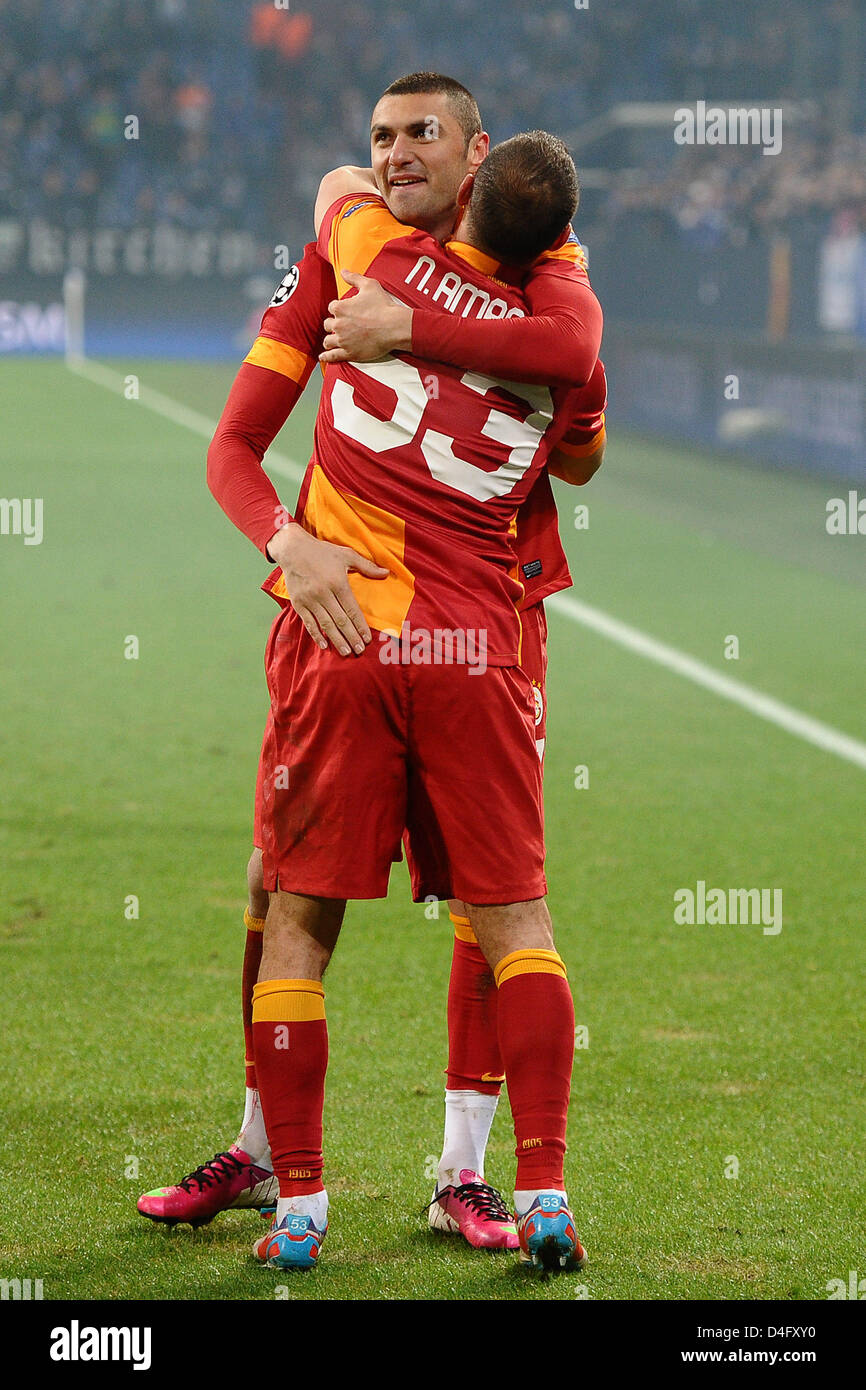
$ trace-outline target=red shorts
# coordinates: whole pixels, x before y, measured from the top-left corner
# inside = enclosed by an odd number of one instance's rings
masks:
[[[281,611],[272,628],[265,660],[272,706],[263,744],[256,798],[256,842],[263,849],[264,889],[348,899],[386,897],[391,863],[399,859],[401,838],[406,831],[414,898],[456,897],[470,903],[499,903],[534,899],[546,893],[539,739],[543,739],[544,615],[539,604],[524,615],[524,658],[534,675],[522,667],[491,667],[476,673],[468,665],[383,663],[378,632],[362,657],[345,658],[316,649],[291,606]]]
[[[543,603],[540,602],[521,613],[522,634],[521,653],[521,667],[529,677],[532,685],[536,745],[539,756],[543,757],[546,734],[547,621]],[[258,848],[262,848],[263,787],[265,778],[274,776],[271,770],[274,760],[275,737],[273,712],[269,710],[258,767],[255,795],[253,844]],[[416,858],[409,836],[405,834],[404,841],[407,861],[414,877],[414,862]],[[419,865],[419,883],[425,877]],[[426,895],[422,890],[416,900],[422,900]]]
[[[547,622],[543,603],[539,602],[521,613],[521,668],[530,679],[533,708],[534,733],[537,755],[542,760],[546,733]],[[426,837],[422,827],[413,831],[407,828],[402,841],[412,886],[413,900],[417,902],[433,899],[461,898],[461,894],[450,887],[450,869],[435,837]]]

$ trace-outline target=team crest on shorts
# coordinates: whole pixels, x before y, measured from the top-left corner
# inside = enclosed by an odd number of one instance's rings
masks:
[[[295,291],[299,282],[299,269],[297,265],[293,265],[281,281],[269,303],[269,307],[278,307],[287,301]]]
[[[536,727],[540,724],[543,718],[544,711],[543,698],[541,690],[537,684],[533,683],[534,711],[534,720]]]

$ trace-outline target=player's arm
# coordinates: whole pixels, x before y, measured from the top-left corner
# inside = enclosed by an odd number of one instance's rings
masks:
[[[375,280],[352,271],[347,257],[341,257],[338,237],[320,237],[320,250],[331,259],[342,280],[358,291],[352,298],[334,300],[329,306],[322,362],[377,360],[389,352],[405,351],[428,360],[437,360],[510,379],[571,387],[583,385],[591,376],[601,343],[602,312],[582,265],[569,246],[545,254],[530,272],[523,286],[531,314],[527,317],[477,320],[459,317],[440,310],[413,309],[397,302]],[[325,226],[334,225],[329,213]]]
[[[412,351],[416,356],[472,368],[506,379],[550,385],[583,386],[590,378],[600,351],[603,321],[601,307],[585,275],[565,263],[543,262],[534,268],[522,288],[530,310],[527,317],[496,319],[472,319],[428,309],[415,309],[412,314]]]
[[[547,464],[548,472],[569,485],[583,485],[590,480],[602,465],[606,443],[604,425],[597,437],[572,446],[568,441],[563,441],[552,451]]]
[[[329,639],[342,655],[361,651],[371,639],[369,628],[346,578],[354,570],[373,578],[385,578],[388,571],[348,548],[315,539],[288,514],[261,463],[264,455],[304,390],[320,347],[323,304],[335,288],[329,266],[309,247],[284,302],[270,305],[262,321],[262,330],[235,379],[207,455],[207,479],[211,492],[231,520],[267,557],[281,566],[290,600],[316,643],[324,650]]]
[[[607,403],[607,386],[603,363],[599,359],[589,382],[581,390],[573,392],[568,428],[548,457],[547,468],[552,475],[571,485],[583,485],[597,472],[603,461],[606,441],[605,422],[605,411]]]
[[[326,174],[321,181],[314,208],[314,219],[315,231],[318,236],[324,217],[333,204],[347,195],[358,193],[370,193],[379,194],[372,168],[367,169],[356,166],[342,166]]]
[[[238,371],[207,454],[207,481],[211,492],[228,517],[268,559],[276,559],[268,547],[277,530],[291,519],[262,465],[262,458],[301,395],[301,384],[270,373],[266,376],[246,361]]]
[[[574,387],[587,383],[593,371],[601,343],[602,314],[583,267],[561,257],[561,253],[546,253],[531,270],[523,287],[532,317],[491,320],[467,320],[440,310],[411,309],[404,305],[394,305],[390,295],[374,280],[363,276],[383,244],[413,231],[395,220],[380,197],[355,204],[348,194],[329,207],[319,227],[319,251],[334,268],[339,294],[347,283],[359,291],[349,301],[338,297],[329,305],[323,361],[374,360],[390,351],[408,351],[427,360],[443,361],[513,380]],[[339,343],[340,324],[347,324],[359,319],[363,353],[356,338]],[[376,325],[386,324],[384,336]]]
[[[312,246],[307,248],[301,262],[288,273],[263,317],[259,334],[236,376],[207,454],[207,481],[213,496],[232,521],[268,559],[276,559],[268,544],[279,529],[291,520],[262,464],[263,457],[302,394],[313,369],[321,339],[321,329],[315,318],[334,281]]]

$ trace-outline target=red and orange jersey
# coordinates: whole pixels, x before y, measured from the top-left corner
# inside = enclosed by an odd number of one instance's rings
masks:
[[[336,289],[333,271],[328,262],[318,255],[316,243],[308,243],[300,263],[292,266],[278,286],[262,318],[259,333],[245,359],[246,363],[267,368],[295,381],[303,388],[316,365],[324,336],[323,323],[328,303],[335,297]]]
[[[415,629],[485,629],[490,664],[510,664],[519,659],[518,607],[525,595],[515,562],[514,538],[518,510],[529,496],[551,449],[569,426],[569,394],[400,354],[375,363],[341,363],[327,368],[315,432],[313,456],[301,496],[301,521],[316,536],[360,550],[390,570],[386,581],[350,576],[352,587],[372,628],[399,632],[406,621]],[[470,261],[441,246],[430,235],[397,222],[379,197],[355,196],[338,200],[321,225],[319,248],[333,263],[338,291],[347,292],[342,270],[371,274],[406,304],[438,306],[441,312],[491,318],[526,317],[526,302],[517,286],[496,275],[499,265],[475,250]]]
[[[544,468],[518,511],[514,544],[517,557],[516,573],[526,592],[520,608],[527,608],[552,594],[571,586],[572,580],[559,532],[559,519],[548,472]],[[598,448],[603,439],[606,386],[603,367],[599,359],[589,383],[569,396],[570,424],[556,447],[558,452],[582,457]],[[586,252],[570,226],[558,246],[548,249],[538,258],[534,270],[569,275],[589,286]],[[452,239],[446,248],[465,259],[480,256],[479,252],[468,244]],[[525,272],[520,272],[523,291],[531,308],[531,283],[527,284]],[[494,269],[494,278],[513,275],[512,271],[501,265]]]
[[[284,277],[262,319],[261,330],[237,376],[210,451],[208,475],[212,491],[233,522],[262,550],[287,515],[261,464],[262,457],[287,418],[315,366],[323,337],[322,322],[337,288],[333,271],[311,243],[298,264]],[[572,583],[559,537],[556,508],[547,478],[542,475],[519,509],[514,544],[518,556],[512,575],[523,584],[522,608]],[[456,239],[447,248],[453,257],[475,264],[476,269],[493,271],[494,281],[513,288],[518,276]],[[461,312],[485,304],[484,295],[472,293],[459,273],[456,279],[440,281],[435,319],[444,316],[440,306],[456,288]],[[582,273],[582,249],[573,237],[566,245],[545,253],[539,262],[566,262],[549,269]],[[279,569],[262,586],[285,603],[285,589]],[[396,224],[407,239],[413,235],[429,249],[424,234]],[[430,271],[425,261],[416,276],[427,287]],[[503,304],[493,302],[493,313],[502,313]],[[451,274],[462,270],[458,260]],[[582,392],[574,396],[579,405]],[[500,298],[494,291],[491,302]]]

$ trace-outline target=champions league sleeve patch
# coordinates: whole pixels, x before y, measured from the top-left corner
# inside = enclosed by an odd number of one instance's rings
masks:
[[[368,198],[363,201],[356,203],[343,213],[342,221],[346,220],[360,210],[365,207],[374,205],[377,200]]]
[[[276,289],[272,298],[269,303],[269,307],[278,307],[287,301],[298,286],[300,275],[297,263],[285,275]]]

